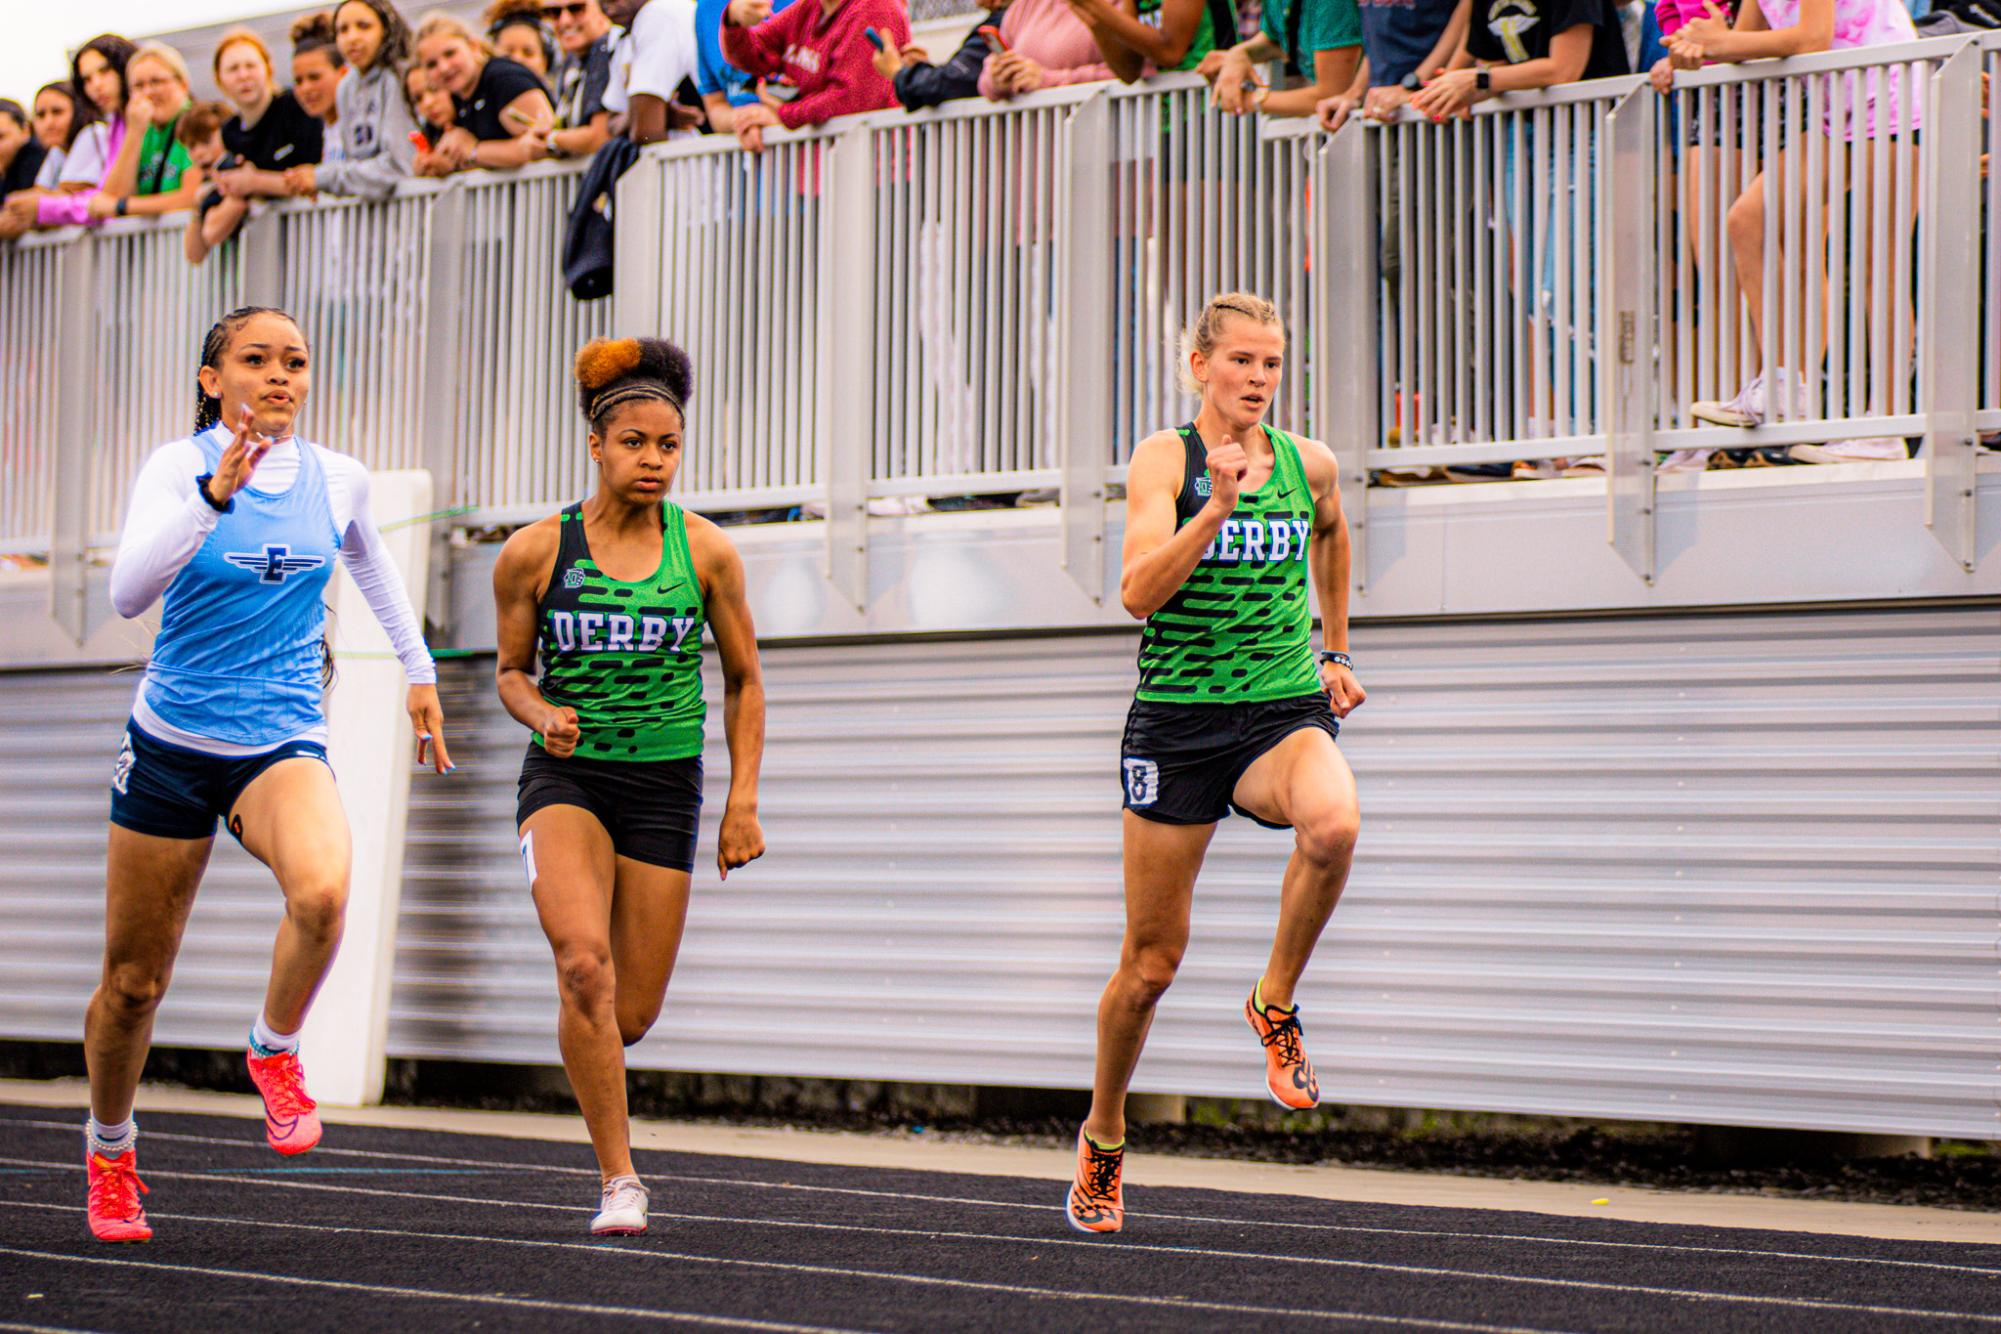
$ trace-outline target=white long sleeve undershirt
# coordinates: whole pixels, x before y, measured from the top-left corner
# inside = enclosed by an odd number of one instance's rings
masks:
[[[191,438],[161,446],[147,461],[137,478],[110,578],[110,598],[119,615],[135,618],[153,605],[200,548],[222,516],[197,494],[196,478],[208,470],[202,450]],[[311,443],[326,480],[330,512],[341,538],[340,558],[388,636],[411,684],[435,684],[436,670],[402,582],[369,509],[368,471],[356,460]],[[256,467],[250,484],[261,493],[284,493],[300,473],[300,443],[291,438],[274,444]],[[184,744],[186,739],[165,735],[162,739]],[[214,750],[223,743],[209,743],[201,749]]]

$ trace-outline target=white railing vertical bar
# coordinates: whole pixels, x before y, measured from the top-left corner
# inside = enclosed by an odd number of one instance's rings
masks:
[[[1979,214],[1982,90],[1979,48],[1968,43],[1926,79],[1929,105],[1923,131],[1925,195],[1921,211],[1920,343],[1926,489],[1925,522],[1941,545],[1970,575],[1979,553],[1976,484],[1980,450],[1974,415],[1979,405],[1977,340],[1982,315],[1959,295],[1979,288],[1980,259],[1976,247]]]
[[[1978,327],[1983,355],[1983,389],[1978,402],[1984,411],[2001,415],[2001,167],[2001,124],[1990,114],[1981,115],[1982,133],[1976,137],[1976,148],[1988,164],[1984,177],[1986,189],[1981,233],[1988,240],[1982,260],[1984,271],[1982,312]],[[1991,109],[1995,87],[2001,87],[2001,33],[1980,39],[1985,63],[1980,82],[1987,98],[1982,107]],[[1990,428],[2001,431],[2001,421],[1989,421]]]
[[[1657,289],[1650,275],[1657,263],[1648,246],[1653,237],[1660,98],[1644,84],[1628,94],[1608,113],[1597,159],[1606,176],[1594,210],[1607,218],[1604,259],[1597,272],[1608,296],[1609,324],[1599,327],[1600,354],[1608,359],[1609,401],[1604,426],[1607,436],[1607,536],[1617,554],[1649,585],[1656,576],[1656,471],[1653,435],[1656,416],[1654,396],[1661,381],[1652,362]]]
[[[1070,578],[1094,602],[1102,602],[1106,583],[1105,514],[1105,444],[1114,420],[1113,404],[1100,381],[1103,352],[1113,341],[1112,287],[1118,284],[1111,258],[1117,249],[1112,208],[1113,128],[1109,99],[1101,93],[1071,110],[1057,137],[1055,190],[1048,191],[1052,223],[1061,239],[1055,266],[1055,289],[1061,312],[1056,322],[1054,391],[1059,403],[1057,457],[1062,473],[1063,564]]]
[[[67,392],[54,395],[54,455],[50,472],[53,485],[49,561],[51,618],[75,643],[82,644],[90,632],[87,555],[93,475],[104,437],[92,435],[91,394]],[[54,286],[57,300],[54,324],[54,384],[78,387],[112,382],[91,379],[99,314],[96,267],[101,248],[86,231],[65,243]]]
[[[1811,77],[1803,81],[1805,108],[1802,123],[1808,188],[1804,192],[1804,229],[1799,254],[1816,257],[1824,253],[1824,211],[1837,201],[1830,173],[1828,139],[1821,129],[1826,123],[1822,104],[1825,80]],[[1823,264],[1808,262],[1804,284],[1804,328],[1812,354],[1802,358],[1809,385],[1808,416],[1824,419],[1833,415],[1825,369],[1827,345],[1822,310]]]
[[[1918,114],[1931,85],[1929,69],[1920,63],[1894,65],[1885,77],[1892,82],[1884,99],[1891,107],[1891,123],[1887,132],[1893,146],[1895,169],[1895,208],[1893,212],[1891,242],[1893,306],[1891,312],[1891,395],[1882,411],[1896,416],[1912,412],[1913,346],[1912,282],[1910,237],[1918,209],[1916,190],[1921,181],[1912,179],[1920,150],[1916,132],[1921,123],[1929,123],[1933,117]]]
[[[817,342],[826,352],[815,366],[827,513],[828,577],[836,592],[860,611],[868,605],[867,510],[870,441],[875,432],[875,402],[858,388],[868,383],[868,367],[863,363],[873,350],[874,309],[870,293],[876,278],[871,265],[877,216],[875,141],[866,133],[841,136],[816,164],[826,170],[813,179],[814,192],[831,194],[831,215],[820,230]]]
[[[1830,174],[1838,170],[1847,188],[1839,200],[1830,198],[1828,303],[1829,307],[1828,358],[1824,415],[1831,418],[1848,415],[1849,387],[1853,372],[1850,261],[1853,237],[1861,232],[1854,219],[1856,159],[1851,139],[1829,140]],[[1827,82],[1830,126],[1845,126],[1848,112],[1847,78],[1839,74]]]

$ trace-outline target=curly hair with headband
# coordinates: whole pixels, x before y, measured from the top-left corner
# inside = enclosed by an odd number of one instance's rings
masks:
[[[692,387],[692,364],[687,354],[672,342],[651,338],[595,339],[585,345],[576,356],[574,372],[578,387],[580,409],[594,432],[602,436],[611,413],[617,408],[638,401],[661,401],[670,404],[684,421]]]

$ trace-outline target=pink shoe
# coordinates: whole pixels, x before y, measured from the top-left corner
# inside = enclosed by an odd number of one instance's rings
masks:
[[[136,1146],[115,1158],[93,1152],[88,1155],[87,1216],[91,1231],[99,1240],[112,1243],[145,1242],[153,1236],[139,1197],[149,1190],[136,1174]]]
[[[319,1142],[323,1131],[314,1100],[306,1093],[302,1070],[295,1051],[260,1058],[252,1048],[245,1053],[249,1074],[265,1104],[267,1140],[273,1149],[284,1156],[307,1152]]]

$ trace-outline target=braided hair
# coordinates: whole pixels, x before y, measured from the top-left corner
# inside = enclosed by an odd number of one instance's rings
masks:
[[[263,314],[276,314],[291,321],[289,313],[275,307],[245,306],[227,313],[212,326],[203,341],[201,367],[218,368],[231,340],[254,317]],[[198,434],[216,424],[221,419],[221,400],[206,393],[197,377],[197,407],[194,430]]]
[[[592,340],[578,353],[575,364],[580,409],[594,432],[602,436],[612,410],[635,401],[663,401],[669,403],[684,420],[692,386],[692,365],[689,356],[675,344],[655,338],[597,339]]]

